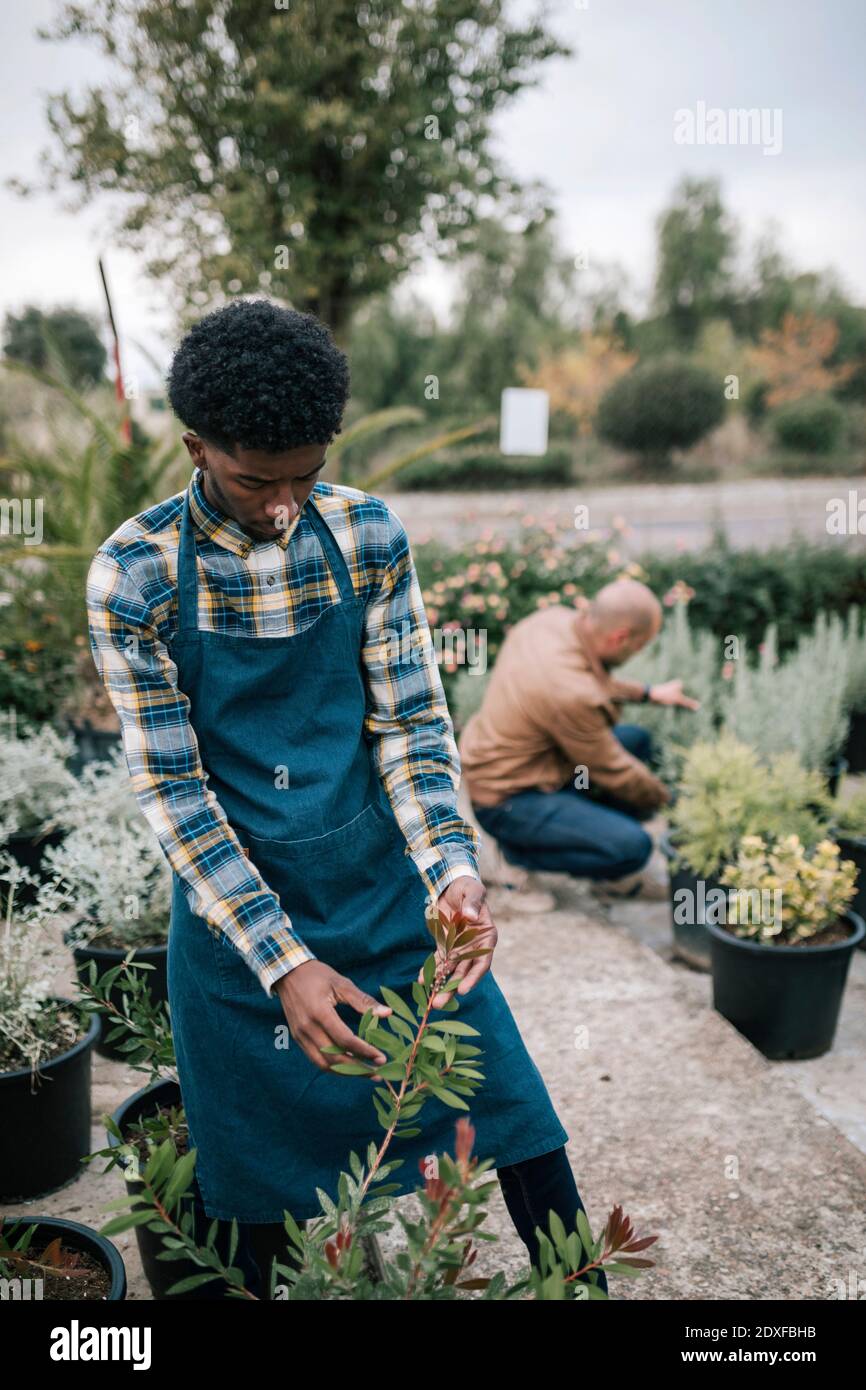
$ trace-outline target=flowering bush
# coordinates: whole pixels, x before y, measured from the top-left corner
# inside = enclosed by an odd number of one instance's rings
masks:
[[[840,846],[829,840],[822,840],[809,855],[797,835],[793,834],[770,843],[760,836],[746,836],[741,842],[736,860],[724,870],[720,882],[737,892],[729,895],[728,922],[735,924],[735,935],[764,942],[794,945],[812,938],[835,923],[854,897],[857,869],[852,861],[840,861]],[[748,899],[744,896],[755,892],[772,895],[780,910],[768,914],[739,911]]]
[[[0,714],[0,835],[4,841],[16,835],[42,835],[55,827],[59,808],[64,798],[74,789],[75,780],[66,763],[74,753],[74,739],[61,736],[48,724],[36,728],[22,727],[13,709]]]

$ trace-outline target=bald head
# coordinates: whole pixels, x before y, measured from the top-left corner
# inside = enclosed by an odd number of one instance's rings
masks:
[[[595,596],[589,606],[589,612],[595,627],[600,631],[607,631],[626,625],[633,636],[653,635],[659,630],[662,620],[662,609],[658,599],[645,584],[630,578],[623,578],[605,585]]]
[[[605,585],[595,596],[586,609],[586,620],[592,645],[603,663],[608,666],[621,665],[657,635],[662,625],[663,611],[657,598],[647,586],[634,579],[622,578]]]

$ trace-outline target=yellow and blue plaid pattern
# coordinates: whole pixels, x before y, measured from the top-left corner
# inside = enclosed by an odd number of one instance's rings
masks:
[[[184,887],[191,909],[243,953],[268,994],[281,975],[313,957],[243,849],[206,782],[188,712],[166,644],[176,630],[179,527],[185,493],[181,492],[126,521],[100,546],[89,568],[86,593],[91,652],[121,724],[125,757],[138,803]],[[415,865],[433,897],[462,873],[477,877],[478,836],[456,809],[459,758],[408,540],[401,522],[384,502],[358,490],[318,481],[311,494],[346,559],[355,592],[365,600],[365,632],[361,653],[367,692],[365,727],[374,760]],[[200,629],[237,635],[286,637],[305,629],[340,598],[338,589],[305,510],[272,542],[254,543],[232,519],[214,509],[205,497],[198,468],[189,485],[191,518],[196,529]]]

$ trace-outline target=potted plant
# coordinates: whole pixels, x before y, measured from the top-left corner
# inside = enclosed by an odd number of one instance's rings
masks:
[[[35,901],[18,908],[15,888],[27,872],[5,852],[0,858],[0,880],[7,885],[3,918],[0,928],[0,1114],[0,1200],[23,1201],[55,1191],[76,1178],[82,1156],[89,1151],[91,1110],[91,1052],[98,1033],[98,1023],[76,1002],[51,992],[58,952],[46,928],[57,913],[59,899],[51,885],[41,885]]]
[[[0,1278],[7,1280],[7,1297],[28,1300],[122,1301],[126,1298],[127,1282],[122,1256],[111,1242],[88,1226],[60,1218],[35,1216],[8,1224],[0,1216]]]
[[[861,917],[866,918],[866,789],[837,807],[835,818],[835,837],[844,856],[855,864],[858,872],[855,895],[852,901],[852,910]],[[860,949],[866,949],[866,941],[860,941]]]
[[[147,984],[156,1002],[167,1000],[167,945],[171,892],[171,873],[160,845],[136,804],[121,751],[106,763],[87,766],[76,789],[68,795],[58,814],[71,827],[62,844],[47,851],[45,859],[66,895],[75,918],[64,936],[73,953],[80,979],[91,960],[96,963],[98,975],[121,964],[131,949],[135,951],[135,959],[150,966]],[[104,1029],[96,1048],[103,1056],[122,1057],[119,1046],[128,1036],[117,1027],[112,1034]],[[114,1001],[121,1004],[124,996],[118,991]]]
[[[32,728],[22,722],[13,708],[0,713],[0,840],[9,852],[28,872],[28,876],[20,881],[17,901],[20,907],[32,901],[39,884],[45,852],[50,846],[59,844],[63,837],[63,829],[58,819],[58,811],[65,797],[74,789],[75,780],[67,765],[74,751],[73,739],[62,737],[48,724]]]
[[[588,1300],[608,1297],[599,1282],[601,1272],[633,1275],[654,1263],[641,1255],[658,1237],[637,1235],[619,1206],[611,1212],[601,1237],[594,1239],[585,1212],[578,1212],[571,1231],[551,1212],[546,1230],[537,1227],[541,1267],[509,1287],[502,1272],[479,1278],[472,1269],[480,1241],[496,1239],[482,1228],[493,1183],[478,1183],[494,1164],[472,1158],[474,1130],[466,1117],[457,1121],[455,1152],[419,1161],[424,1181],[416,1190],[420,1220],[397,1216],[404,1240],[372,1270],[364,1253],[368,1242],[396,1227],[391,1196],[403,1186],[386,1182],[400,1162],[388,1153],[394,1141],[417,1133],[416,1120],[429,1096],[446,1097],[454,1109],[464,1110],[483,1081],[476,1031],[451,1017],[458,1009],[453,972],[463,953],[479,954],[478,929],[443,923],[434,910],[428,916],[437,948],[412,986],[412,1001],[384,987],[380,992],[393,1013],[382,1020],[368,1010],[359,1024],[359,1033],[389,1057],[387,1064],[334,1063],[334,1069],[363,1081],[378,1080],[370,1105],[386,1135],[379,1145],[371,1139],[364,1161],[354,1152],[333,1196],[319,1191],[322,1215],[301,1225],[286,1212],[284,1224],[289,1256],[272,1264],[267,1290],[271,1298],[290,1300],[442,1300],[481,1294],[487,1301],[529,1296],[544,1300]],[[197,1269],[179,1280],[170,1292],[181,1296],[220,1279],[231,1297],[254,1299],[233,1259],[237,1244],[237,1222],[232,1222],[227,1249],[220,1247],[215,1221],[203,1239],[196,1235],[191,1212],[182,1205],[195,1167],[195,1149],[180,1156],[169,1137],[150,1156],[137,1190],[115,1205],[129,1208],[103,1227],[103,1235],[145,1227],[164,1232],[162,1260]],[[453,995],[434,1021],[431,1017],[433,998],[445,990]]]
[[[735,860],[724,869],[720,881],[729,889],[726,910],[716,922],[708,913],[706,926],[711,938],[714,1007],[770,1059],[802,1059],[823,1055],[832,1045],[852,952],[866,932],[863,920],[850,910],[856,875],[854,863],[841,861],[839,845],[824,839],[809,853],[795,834],[772,841],[758,835],[743,837]]]
[[[89,1007],[105,1015],[110,1025],[126,1038],[119,1050],[127,1064],[148,1077],[147,1084],[128,1097],[111,1115],[103,1115],[108,1145],[87,1155],[86,1163],[105,1158],[104,1174],[116,1167],[123,1171],[128,1198],[137,1198],[148,1190],[155,1156],[169,1148],[178,1160],[188,1154],[189,1136],[176,1069],[173,1041],[165,1002],[156,999],[148,988],[146,966],[129,959],[98,977],[95,959],[86,966],[81,986]],[[136,1241],[143,1270],[155,1301],[196,1298],[195,1292],[169,1293],[173,1284],[200,1273],[200,1266],[191,1261],[180,1266],[164,1262],[166,1224],[155,1219],[135,1226]],[[187,1197],[181,1205],[193,1215],[192,1203]],[[228,1223],[220,1221],[217,1229],[226,1231]]]
[[[864,625],[863,610],[854,606],[849,610],[846,631],[848,654],[848,667],[845,691],[845,701],[849,716],[849,729],[843,752],[848,764],[849,771],[856,774],[866,771],[866,629]]]
[[[826,832],[831,807],[821,774],[803,769],[794,753],[780,753],[763,764],[756,751],[727,732],[714,740],[695,744],[685,758],[675,801],[669,811],[669,834],[662,837],[661,848],[669,859],[674,950],[677,955],[696,968],[710,969],[710,941],[704,926],[708,906],[724,892],[720,880],[721,871],[735,857],[742,838],[754,834],[778,835],[796,833],[807,847],[815,846]]]
[[[794,651],[779,661],[775,625],[768,626],[754,666],[742,655],[734,665],[734,673],[722,696],[722,727],[758,751],[763,759],[788,751],[795,752],[803,766],[826,775],[833,795],[846,764],[841,752],[848,730],[846,691],[849,663],[844,624],[836,615],[820,614],[812,630],[802,635]]]

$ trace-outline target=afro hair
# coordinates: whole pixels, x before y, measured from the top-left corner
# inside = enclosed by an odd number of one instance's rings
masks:
[[[238,300],[203,317],[183,338],[173,358],[167,379],[168,396],[175,415],[201,438],[230,455],[239,447],[277,453],[314,444],[327,444],[339,430],[349,391],[349,372],[346,357],[335,344],[327,326],[312,315],[281,307],[268,300]]]

